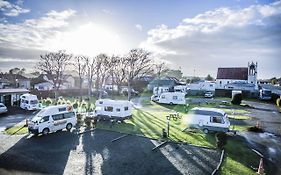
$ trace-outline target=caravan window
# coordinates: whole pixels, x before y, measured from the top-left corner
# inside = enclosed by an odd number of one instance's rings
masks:
[[[121,111],[120,108],[116,108],[116,111],[119,112]]]
[[[62,120],[63,118],[63,114],[57,114],[52,116],[53,120]]]
[[[37,104],[38,102],[38,100],[32,100],[31,99],[30,104]]]
[[[162,95],[161,98],[164,99],[165,99],[165,95]]]
[[[177,100],[179,98],[177,96],[173,96],[173,100]]]
[[[124,110],[127,111],[129,109],[126,105],[126,107],[124,107]]]
[[[99,101],[99,104],[103,104],[103,101]]]
[[[214,123],[223,123],[223,121],[221,117],[219,116],[212,116],[211,118],[211,122]]]
[[[104,109],[104,110],[109,112],[113,112],[113,107],[111,106],[106,106]]]

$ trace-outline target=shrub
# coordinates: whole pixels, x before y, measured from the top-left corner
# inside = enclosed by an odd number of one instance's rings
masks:
[[[92,120],[92,118],[88,117],[87,116],[84,120],[85,123],[88,128],[92,127],[91,126]]]
[[[222,149],[224,149],[224,147],[227,143],[227,134],[222,132],[218,132],[217,134],[216,132],[216,136],[215,134],[217,143],[217,148]]]
[[[242,101],[242,94],[235,94],[232,99],[231,103],[235,105],[240,105]]]
[[[83,122],[82,118],[83,120],[83,115],[78,113],[77,116],[77,122],[80,126]]]
[[[78,103],[76,102],[74,102],[73,107],[75,110],[78,108]]]
[[[48,106],[53,103],[52,100],[53,99],[48,98],[45,100],[46,106]]]

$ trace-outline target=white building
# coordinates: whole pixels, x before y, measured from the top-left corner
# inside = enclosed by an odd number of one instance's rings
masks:
[[[242,67],[222,68],[218,68],[216,83],[215,89],[240,89],[245,87],[257,90],[258,89],[257,80],[257,62],[256,64],[252,62],[253,63],[248,63],[248,67]]]
[[[215,91],[215,85],[216,83],[212,81],[206,81],[203,80],[189,84],[187,84],[187,88],[191,90],[202,91]]]

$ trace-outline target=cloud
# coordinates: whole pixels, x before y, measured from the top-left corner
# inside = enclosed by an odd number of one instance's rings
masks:
[[[281,53],[280,43],[281,45],[281,2],[279,1],[274,3],[266,5],[253,5],[247,8],[241,9],[233,9],[225,7],[206,12],[198,15],[192,18],[183,19],[181,23],[174,28],[170,28],[164,24],[160,25],[155,28],[148,31],[148,36],[146,40],[140,44],[140,46],[156,53],[161,54],[162,58],[173,63],[175,68],[181,63],[185,73],[191,75],[195,68],[199,76],[204,76],[209,73],[216,74],[217,67],[228,66],[228,67],[243,66],[247,66],[247,61],[258,61],[260,67],[259,71],[261,76],[270,76],[278,74],[281,75],[281,71],[277,65],[281,65],[281,61],[279,57]]]
[[[107,9],[102,9],[102,12],[106,14],[112,15],[113,13],[111,10]]]
[[[33,49],[44,49],[50,40],[54,39],[64,28],[68,26],[68,19],[75,15],[75,11],[70,9],[61,12],[53,11],[48,12],[45,16],[37,19],[28,19],[21,23],[12,24],[10,23],[0,23],[0,31],[1,29],[0,38],[0,46],[8,48],[13,48],[22,49],[26,48]]]
[[[143,27],[141,26],[143,25],[137,24],[135,26],[137,30],[142,31]]]
[[[30,12],[30,9],[25,9],[19,6],[20,5],[21,5],[23,4],[21,3],[20,2],[20,1],[15,4],[10,3],[10,2],[2,0],[0,0],[0,11],[6,16],[17,16],[23,13],[27,13]],[[17,4],[18,4],[20,4],[18,5]]]

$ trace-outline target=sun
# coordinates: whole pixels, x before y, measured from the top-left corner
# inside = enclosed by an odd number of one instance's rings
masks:
[[[126,44],[114,30],[109,27],[96,24],[90,22],[79,26],[75,29],[59,33],[53,41],[49,46],[49,50],[58,50],[63,49],[70,53],[86,55],[90,56],[94,56],[101,53],[112,54],[122,54],[128,51]]]

